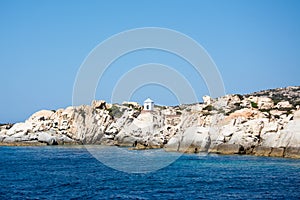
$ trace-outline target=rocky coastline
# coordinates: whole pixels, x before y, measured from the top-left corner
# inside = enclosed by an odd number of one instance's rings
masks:
[[[203,152],[223,154],[247,154],[259,156],[268,156],[292,158],[300,158],[300,87],[288,87],[262,91],[246,95],[228,95],[214,99],[208,96],[203,96],[203,103],[197,103],[189,105],[169,106],[155,106],[154,111],[144,111],[142,106],[134,102],[125,102],[121,105],[115,104],[109,104],[101,100],[94,100],[91,105],[71,106],[64,109],[52,110],[42,110],[35,113],[24,122],[13,124],[0,124],[0,145],[10,146],[39,145],[95,144],[123,146],[136,150],[156,148],[163,148],[167,151],[175,151],[189,153],[196,153]]]

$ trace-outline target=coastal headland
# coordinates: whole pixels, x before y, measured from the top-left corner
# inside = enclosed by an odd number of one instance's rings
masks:
[[[134,102],[125,102],[121,104],[109,104],[101,100],[94,100],[91,105],[71,106],[64,109],[52,110],[42,110],[33,114],[24,122],[0,125],[0,145],[14,146],[35,145],[55,145],[78,144],[112,145],[128,147],[134,150],[139,150],[155,148],[163,148],[167,151],[175,151],[189,153],[195,153],[204,152],[222,154],[247,154],[261,156],[268,156],[292,158],[300,158],[300,87],[290,87],[267,90],[245,95],[228,95],[214,99],[208,96],[203,96],[203,103],[196,103],[187,105],[169,106],[161,106],[155,105],[152,111],[143,110],[142,106]]]

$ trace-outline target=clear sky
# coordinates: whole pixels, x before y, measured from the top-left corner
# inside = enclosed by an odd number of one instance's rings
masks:
[[[0,64],[1,70],[0,85],[1,89],[0,104],[0,123],[23,121],[36,111],[43,109],[54,109],[62,108],[72,105],[73,84],[78,70],[83,61],[92,49],[102,41],[115,34],[130,29],[144,27],[160,27],[172,29],[183,33],[194,39],[206,49],[216,64],[222,76],[227,93],[247,93],[263,89],[300,85],[300,1],[279,0],[249,0],[203,1],[199,0],[191,1],[162,0],[144,1],[59,1],[53,0],[49,1],[29,0],[24,1],[0,0]],[[128,55],[116,62],[110,69],[111,76],[107,80],[107,91],[97,91],[96,98],[109,100],[109,93],[120,76],[128,70],[137,65],[150,62],[165,63],[173,66],[180,71],[175,65],[186,65],[183,61],[165,52],[153,51],[144,51]],[[134,93],[131,100],[142,102],[148,95],[158,103],[174,105],[177,101],[173,94],[165,88],[154,85],[141,88]],[[198,97],[207,94],[206,85],[190,70],[186,68],[181,71],[193,84],[198,84],[197,93]]]

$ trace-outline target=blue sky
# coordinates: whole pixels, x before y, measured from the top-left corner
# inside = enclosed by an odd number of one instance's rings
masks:
[[[0,108],[0,123],[23,121],[33,113],[41,109],[55,109],[62,108],[72,105],[73,84],[80,66],[91,50],[102,41],[115,34],[130,29],[144,27],[160,27],[172,29],[183,33],[194,39],[206,49],[216,64],[222,76],[227,93],[247,93],[263,89],[299,85],[300,63],[300,1],[261,0],[221,1],[172,1],[62,1],[29,1],[0,0],[0,62],[1,72],[0,85],[1,89]],[[110,78],[106,78],[107,91],[97,91],[95,98],[109,100],[109,94],[119,76],[138,64],[151,62],[166,63],[172,66],[189,79],[195,87],[198,97],[207,94],[207,89],[204,82],[187,67],[182,71],[180,67],[187,65],[183,61],[166,53],[155,51],[141,51],[120,59],[110,69]],[[135,92],[131,99],[141,102],[144,98],[149,96],[159,103],[173,105],[177,103],[175,96],[167,89],[154,85],[144,87]]]

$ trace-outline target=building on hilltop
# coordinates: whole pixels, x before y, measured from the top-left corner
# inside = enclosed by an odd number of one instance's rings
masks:
[[[144,110],[147,111],[153,111],[154,107],[154,101],[149,98],[147,98],[144,102]]]

